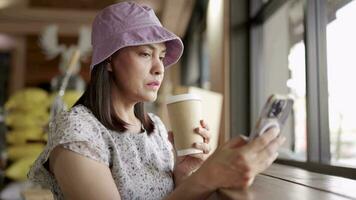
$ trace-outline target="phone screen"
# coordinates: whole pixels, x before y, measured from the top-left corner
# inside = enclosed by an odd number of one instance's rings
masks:
[[[282,130],[283,127],[291,111],[293,106],[293,102],[294,102],[292,98],[288,96],[274,94],[269,97],[262,110],[258,120],[254,128],[251,133],[249,138],[250,140],[255,138],[259,136],[271,128],[276,127]]]

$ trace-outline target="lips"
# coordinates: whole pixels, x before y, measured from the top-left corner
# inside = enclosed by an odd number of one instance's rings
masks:
[[[160,82],[158,81],[154,81],[150,82],[146,85],[151,86],[159,86],[160,84]]]

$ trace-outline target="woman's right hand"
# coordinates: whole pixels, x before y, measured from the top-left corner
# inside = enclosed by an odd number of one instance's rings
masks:
[[[234,138],[226,143],[215,151],[194,174],[209,190],[213,191],[219,188],[226,188],[245,189],[251,185],[256,175],[262,172],[269,167],[278,156],[278,148],[282,145],[285,140],[285,136],[279,136],[279,129],[270,129],[269,131],[257,138],[249,142],[241,137]]]

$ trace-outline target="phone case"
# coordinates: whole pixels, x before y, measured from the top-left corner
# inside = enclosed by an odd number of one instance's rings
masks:
[[[259,136],[264,133],[269,129],[274,127],[279,128],[281,131],[283,127],[293,106],[293,100],[291,97],[283,95],[274,94],[269,97],[262,110],[259,118],[256,124],[256,125],[252,131],[249,138],[251,140]]]

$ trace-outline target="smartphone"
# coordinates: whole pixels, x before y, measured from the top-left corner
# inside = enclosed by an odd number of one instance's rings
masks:
[[[293,100],[290,96],[276,94],[272,94],[268,99],[263,108],[261,112],[257,122],[251,133],[250,132],[249,140],[251,140],[263,134],[269,129],[274,127],[279,128],[281,131],[292,109],[294,101]]]

